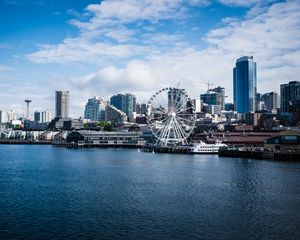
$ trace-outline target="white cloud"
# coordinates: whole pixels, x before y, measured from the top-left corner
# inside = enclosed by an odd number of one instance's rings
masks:
[[[13,71],[14,69],[13,68],[9,66],[3,65],[0,64],[0,73]]]
[[[102,69],[97,73],[93,77],[94,82],[88,81],[96,86],[100,86],[102,92],[106,95],[113,94],[121,91],[129,91],[137,93],[140,99],[147,100],[152,93],[157,90],[166,86],[176,86],[179,81],[181,86],[186,88],[191,96],[196,97],[206,90],[206,82],[209,81],[216,86],[220,85],[225,87],[230,101],[232,97],[232,69],[235,63],[235,59],[243,55],[253,55],[258,67],[258,91],[265,92],[275,90],[279,91],[279,85],[286,82],[294,80],[299,80],[300,70],[300,2],[288,2],[286,3],[278,3],[271,6],[267,12],[253,18],[240,21],[234,19],[226,23],[224,27],[212,30],[207,35],[205,39],[209,45],[207,48],[199,51],[192,48],[173,48],[167,53],[155,53],[148,56],[146,60],[142,61],[139,60],[129,61],[125,67],[119,68],[112,66]]]
[[[239,6],[248,7],[258,4],[264,4],[270,2],[274,2],[274,0],[219,0],[219,2],[225,5],[234,6]]]
[[[158,47],[155,44],[171,43],[179,38],[179,33],[172,34],[168,34],[156,32],[156,26],[162,21],[172,19],[178,21],[188,18],[188,11],[189,7],[204,6],[209,2],[205,0],[129,0],[125,1],[121,0],[106,0],[98,4],[92,4],[87,6],[84,14],[80,15],[72,10],[68,12],[79,17],[70,21],[70,23],[80,29],[79,37],[67,38],[61,43],[56,45],[40,45],[38,51],[27,55],[28,60],[38,63],[59,63],[88,62],[97,63],[101,62],[103,58],[131,58],[138,55],[146,55],[153,51],[157,51]],[[134,24],[130,29],[127,24]],[[148,30],[148,34],[143,33]],[[150,31],[151,27],[154,31]]]
[[[294,80],[299,80],[300,72],[300,1],[290,1],[282,3],[275,3],[270,6],[259,5],[259,1],[251,1],[251,7],[245,19],[227,18],[223,19],[223,26],[209,31],[203,40],[207,43],[207,47],[201,50],[189,47],[180,33],[165,34],[156,31],[155,25],[137,27],[134,31],[128,29],[125,23],[138,21],[142,19],[154,21],[171,18],[173,9],[177,9],[179,5],[173,5],[182,1],[140,1],[144,3],[160,2],[160,11],[155,11],[151,8],[146,12],[142,12],[140,19],[136,13],[141,5],[131,6],[136,1],[130,0],[125,2],[127,11],[132,13],[131,17],[123,12],[117,13],[116,19],[111,19],[116,10],[109,3],[115,3],[119,1],[103,1],[101,5],[92,5],[86,10],[93,14],[89,21],[76,23],[81,29],[81,35],[77,38],[69,38],[59,45],[42,46],[41,50],[28,56],[33,61],[42,63],[49,62],[65,63],[70,62],[87,62],[94,63],[101,59],[105,61],[110,58],[118,63],[114,64],[112,60],[99,70],[83,76],[70,79],[65,79],[63,88],[71,90],[72,108],[77,115],[82,115],[83,108],[86,100],[94,95],[103,95],[108,96],[120,92],[134,92],[138,97],[139,101],[147,101],[154,91],[167,86],[176,86],[180,81],[180,86],[186,88],[192,97],[197,97],[206,90],[206,82],[210,81],[215,86],[220,85],[225,87],[230,101],[232,97],[232,69],[237,58],[243,55],[253,55],[258,67],[258,91],[265,92],[279,89],[279,84]],[[138,43],[141,27],[149,32],[142,43]],[[171,43],[168,48],[157,47],[160,42]],[[246,1],[235,1],[236,5],[247,6]],[[102,37],[116,40],[118,38],[123,39],[115,42],[104,41]],[[222,0],[222,4],[231,4],[232,1]],[[172,4],[169,10],[164,7],[168,4]],[[158,13],[167,14],[161,17]],[[119,59],[124,59],[120,65]],[[178,14],[173,17],[182,17]],[[117,27],[113,26],[118,21]]]
[[[31,54],[27,55],[28,59],[34,62],[39,63],[59,63],[82,62],[88,62],[95,63],[103,61],[107,59],[118,58],[126,58],[134,56],[142,53],[146,50],[144,47],[136,45],[124,44],[114,44],[103,42],[92,42],[83,38],[66,38],[63,43],[56,45],[42,45],[42,50]]]

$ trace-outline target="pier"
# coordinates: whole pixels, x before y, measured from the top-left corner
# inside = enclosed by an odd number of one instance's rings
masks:
[[[223,157],[240,158],[244,158],[255,159],[264,160],[285,161],[295,161],[300,162],[300,152],[287,152],[289,151],[279,152],[260,151],[246,150],[238,150],[224,149],[220,149],[219,152],[219,156]]]
[[[90,143],[76,142],[78,143],[70,142],[54,142],[53,141],[52,146],[59,147],[65,147],[74,149],[81,148],[141,148],[145,145],[142,144],[138,144],[122,143]]]
[[[164,146],[154,145],[150,145],[148,146],[144,146],[142,149],[142,151],[146,152],[159,153],[172,153],[185,154],[190,153],[191,149],[190,146]]]
[[[26,140],[10,139],[12,140],[7,139],[3,140],[2,138],[0,141],[0,144],[12,144],[23,145],[21,144],[28,145],[51,145],[52,143],[52,141],[38,141]]]

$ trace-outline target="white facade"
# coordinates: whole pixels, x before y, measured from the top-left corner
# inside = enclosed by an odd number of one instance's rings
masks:
[[[52,118],[52,116],[51,112],[47,111],[43,111],[42,113],[41,111],[41,122],[43,123],[47,123],[51,122]]]
[[[1,109],[0,114],[0,123],[6,123],[10,122],[14,120],[17,120],[18,116],[17,113],[16,113],[12,111],[2,111]]]
[[[123,112],[112,105],[107,104],[105,111],[105,120],[108,121],[119,123],[123,123],[126,122],[127,118],[127,115]]]
[[[6,111],[2,111],[1,109],[0,114],[0,123],[4,123],[8,122],[8,115]]]
[[[89,99],[86,105],[85,104],[84,118],[87,119],[88,119],[94,122],[100,121],[104,121],[105,114],[104,113],[107,102],[102,99],[101,98],[96,96],[96,97]]]

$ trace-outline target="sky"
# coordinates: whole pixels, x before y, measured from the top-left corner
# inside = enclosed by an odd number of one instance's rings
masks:
[[[258,92],[280,91],[280,84],[300,80],[300,1],[250,0],[86,0],[0,0],[0,110],[13,111],[23,115],[25,111],[25,98],[32,99],[31,112],[48,110],[54,113],[55,90],[70,90],[70,111],[71,117],[83,116],[84,107],[88,99],[98,95],[106,99],[115,94],[128,92],[136,94],[138,102],[147,102],[153,93],[164,87],[176,87],[185,88],[190,97],[197,98],[207,90],[207,81],[214,87],[221,86],[226,88],[227,102],[232,102],[232,69],[237,58],[245,55],[253,56],[257,64],[257,84]]]

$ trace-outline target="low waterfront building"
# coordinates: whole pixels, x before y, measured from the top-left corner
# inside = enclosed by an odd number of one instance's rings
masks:
[[[265,140],[264,142],[264,146],[265,148],[269,148],[274,150],[287,151],[300,151],[300,128],[298,131],[294,130],[285,130],[278,133],[277,136],[272,137]]]
[[[255,132],[251,131],[231,132],[227,131],[225,132],[208,132],[198,133],[194,138],[194,140],[200,140],[204,141],[208,143],[213,143],[217,141],[220,141],[229,145],[244,146],[263,146],[265,140],[271,137],[275,137],[278,133],[274,132]],[[226,127],[225,125],[225,130],[227,130]]]
[[[49,127],[50,129],[53,128],[53,125],[55,126],[54,129],[69,130],[77,130],[82,129],[84,128],[84,124],[82,120],[83,119],[79,119],[63,118],[56,118],[53,120],[53,124],[49,124],[51,125]]]
[[[75,131],[70,133],[67,137],[67,142],[81,143],[87,146],[94,146],[92,145],[99,146],[113,145],[117,146],[119,145],[122,146],[140,146],[144,145],[145,141],[144,140],[141,136],[139,132],[108,132],[88,131]]]

